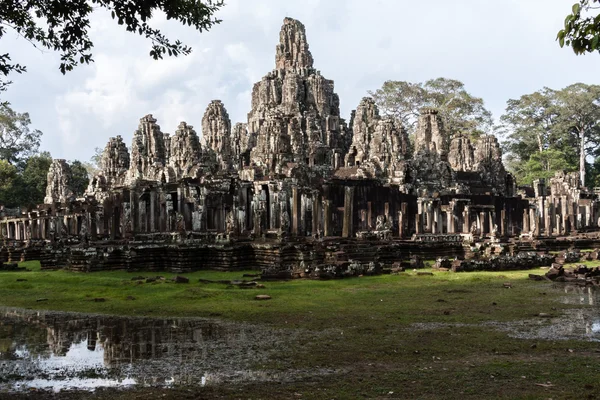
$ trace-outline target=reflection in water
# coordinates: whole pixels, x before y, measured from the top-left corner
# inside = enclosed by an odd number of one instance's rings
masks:
[[[564,292],[568,295],[564,297],[563,302],[566,304],[577,304],[595,306],[598,302],[598,292],[594,286],[585,286],[585,287],[569,285],[564,285]]]
[[[74,387],[81,389],[91,389],[102,386],[113,386],[122,387],[136,384],[168,386],[174,384],[201,385],[217,382],[229,382],[261,378],[259,373],[249,371],[254,364],[264,362],[269,354],[277,349],[282,340],[274,331],[249,325],[233,324],[194,319],[176,319],[120,318],[49,312],[33,312],[24,310],[4,309],[0,312],[0,389],[22,389],[28,387],[60,389]]]
[[[585,337],[589,339],[599,341],[600,339],[600,315],[595,307],[591,309],[583,309],[569,310],[567,323],[564,324],[569,331],[576,333],[583,328]],[[573,304],[594,306],[598,306],[598,298],[599,294],[597,290],[594,286],[584,286],[564,285],[564,291],[566,295],[562,300],[564,304]]]
[[[562,303],[580,306],[591,306],[593,307],[576,308],[567,310],[553,318],[539,318],[532,320],[522,321],[518,321],[506,324],[505,328],[510,332],[508,336],[534,339],[557,340],[570,339],[581,340],[600,341],[600,313],[597,307],[599,292],[595,287],[591,286],[563,285],[554,286],[564,291],[565,295],[562,299]]]

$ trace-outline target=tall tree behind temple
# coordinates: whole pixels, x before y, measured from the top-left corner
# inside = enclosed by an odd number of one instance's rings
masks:
[[[23,169],[27,158],[37,153],[39,146],[42,132],[36,129],[32,130],[29,126],[31,121],[28,113],[20,113],[16,112],[9,106],[5,104],[0,106],[0,159],[4,160],[20,169]]]
[[[600,85],[588,85],[581,83],[576,83],[565,88],[557,93],[557,104],[560,110],[557,125],[557,130],[563,134],[559,136],[563,139],[565,144],[570,147],[579,148],[579,165],[580,179],[582,184],[586,184],[585,173],[586,156],[591,154],[598,155],[597,147],[600,143]]]
[[[72,160],[70,164],[72,175],[71,185],[75,196],[82,196],[85,191],[87,187],[89,182],[89,178],[88,171],[85,165],[81,161],[77,160]]]
[[[549,88],[545,88],[534,93],[522,96],[518,99],[510,99],[507,103],[506,113],[499,119],[510,132],[505,146],[513,155],[526,160],[531,154],[548,150],[552,141],[552,133],[558,117],[558,109],[556,105],[556,91]]]
[[[19,205],[35,205],[43,203],[44,197],[46,193],[47,179],[47,175],[52,159],[51,154],[47,152],[43,152],[27,159],[25,168],[22,174],[16,179],[23,182],[23,186],[20,194],[19,195]]]
[[[491,112],[485,108],[483,99],[473,96],[467,92],[463,83],[457,80],[444,78],[438,78],[421,83],[413,83],[401,81],[386,81],[381,88],[368,93],[373,97],[383,114],[390,115],[401,121],[404,127],[412,134],[420,111],[423,107],[431,107],[440,110],[446,129],[451,135],[462,134],[475,138],[492,129],[493,123]]]
[[[533,179],[551,177],[558,170],[579,171],[582,183],[591,184],[598,169],[591,169],[595,174],[587,179],[585,174],[587,157],[600,155],[596,149],[600,140],[600,86],[577,83],[560,90],[545,88],[532,94],[524,95],[517,99],[512,99],[507,102],[506,112],[500,119],[508,134],[505,147],[509,169],[516,175],[519,183],[530,184]]]
[[[9,207],[13,207],[18,204],[18,200],[15,196],[15,181],[18,175],[18,172],[15,166],[12,165],[5,160],[0,160],[0,204]]]

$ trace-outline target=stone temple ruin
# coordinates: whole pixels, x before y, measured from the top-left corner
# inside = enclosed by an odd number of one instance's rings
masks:
[[[303,276],[316,272],[363,273],[387,267],[419,255],[468,257],[480,250],[493,254],[552,247],[567,248],[576,241],[593,242],[600,215],[597,198],[580,185],[576,174],[557,174],[548,185],[538,180],[532,188],[518,189],[512,176],[504,168],[498,139],[485,134],[476,141],[445,131],[441,117],[435,109],[423,109],[412,145],[405,129],[393,119],[381,116],[373,99],[364,97],[347,123],[340,115],[339,100],[332,82],[314,68],[303,24],[286,17],[276,49],[275,68],[254,85],[248,122],[232,125],[224,104],[216,99],[208,105],[201,123],[202,140],[193,126],[182,121],[173,134],[164,133],[151,114],[141,118],[129,149],[120,136],[110,138],[104,150],[99,173],[91,178],[85,197],[76,199],[70,189],[70,166],[63,160],[54,160],[49,172],[46,203],[0,220],[4,245],[0,252],[3,260],[40,259],[43,267],[90,271],[116,268],[173,270],[262,268],[265,274]]]

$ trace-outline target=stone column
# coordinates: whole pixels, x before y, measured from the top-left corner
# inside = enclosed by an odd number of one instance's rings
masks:
[[[486,211],[482,211],[479,213],[480,229],[480,236],[483,237],[484,237],[487,232],[486,225],[486,216],[487,212]]]
[[[426,211],[427,225],[426,229],[428,233],[433,233],[433,208],[432,203],[431,201],[427,201]]]
[[[551,219],[553,228],[552,230],[552,234],[560,235],[560,230],[559,225],[561,225],[557,223],[557,210],[558,202],[556,198],[552,197],[551,205],[552,203],[551,212]]]
[[[88,213],[89,224],[90,228],[90,237],[93,241],[97,240],[97,226],[96,215],[96,211],[97,210],[93,209]]]
[[[300,196],[297,187],[293,187],[292,190],[292,234],[297,236],[299,233],[300,216],[301,202]]]
[[[530,216],[529,215],[530,230],[532,233],[534,237],[538,237],[540,229],[539,224],[539,217],[538,210],[534,208],[529,210]]]
[[[464,217],[463,224],[463,233],[470,233],[470,207],[467,205],[466,204],[463,213],[463,219]]]
[[[546,228],[546,236],[550,237],[551,235],[552,237],[552,204],[550,201],[546,201],[546,207],[544,215],[544,225]]]
[[[98,235],[103,236],[105,232],[104,229],[104,213],[103,209],[101,210],[97,210],[95,211],[96,215],[97,226],[98,230]]]
[[[48,217],[46,216],[40,219],[40,238],[45,240],[48,239],[47,234],[47,223]]]
[[[400,238],[403,238],[404,234],[404,216],[402,211],[399,211],[398,214],[398,233]]]
[[[530,212],[529,208],[525,208],[523,212],[523,224],[522,233],[529,233],[530,231],[530,225],[529,220],[530,216]]]
[[[587,205],[586,203],[585,209],[586,213],[584,226],[589,228],[590,226],[591,228],[591,205],[589,202]]]
[[[132,235],[136,235],[139,231],[139,199],[136,191],[132,189],[130,192],[130,209],[131,229]]]
[[[507,232],[506,231],[506,211],[504,207],[501,211],[500,229],[500,235],[501,237],[505,237]]]
[[[371,230],[373,229],[372,218],[372,204],[369,200],[369,202],[367,202],[367,230]]]
[[[567,198],[568,197],[563,195],[562,197],[561,195],[561,212],[562,220],[563,234],[568,234],[572,228],[569,224],[568,211]]]
[[[59,213],[55,218],[55,227],[56,237],[58,238],[62,238],[62,231],[63,231],[62,227],[64,220],[64,219]]]
[[[163,195],[161,195],[158,202],[159,204],[159,230],[160,232],[164,232],[168,231],[168,224],[167,205],[166,200]],[[164,200],[164,205],[163,203]]]
[[[540,232],[540,233],[546,230],[545,225],[542,225],[546,223],[545,215],[545,200],[543,197],[539,197],[541,198],[538,198],[538,203],[537,208],[539,216]]]
[[[120,227],[119,218],[119,212],[117,212],[117,208],[113,206],[113,209],[111,221],[111,228],[110,237],[113,241],[114,240],[119,236],[118,233]]]
[[[29,224],[31,227],[31,234],[30,239],[38,239],[38,235],[37,231],[38,229],[37,218],[32,218],[29,220]]]
[[[299,231],[301,236],[306,236],[308,230],[309,222],[307,216],[308,210],[310,203],[308,196],[305,194],[300,194],[300,216]],[[312,223],[310,226],[312,227]]]
[[[342,237],[348,238],[353,236],[353,207],[355,187],[345,187],[344,210],[343,222],[343,226]]]
[[[183,216],[184,212],[184,191],[182,187],[181,186],[177,188],[177,209],[179,213]]]
[[[323,235],[326,237],[331,235],[331,200],[324,200],[323,204],[324,208],[324,219],[323,223],[324,227],[324,231]]]
[[[320,232],[320,221],[321,211],[320,209],[321,201],[320,197],[318,193],[314,193],[316,194],[313,194],[313,199],[312,222],[312,235],[316,235],[319,230]]]
[[[454,234],[456,229],[455,226],[455,205],[454,201],[451,201],[447,209],[447,233],[450,234]]]
[[[157,198],[157,194],[155,190],[153,190],[149,193],[150,201],[150,214],[149,218],[150,224],[150,232],[155,232],[160,229],[158,229],[159,216],[157,215],[158,213]]]
[[[359,221],[360,219],[359,226],[359,230],[368,230],[369,228],[369,226],[367,222],[367,214],[368,214],[367,210],[363,209],[360,209],[359,212]]]
[[[278,195],[274,186],[275,185],[269,185],[268,188],[269,203],[270,209],[270,219],[268,222],[269,229],[278,229],[280,224],[280,219],[281,221],[280,215]]]
[[[436,202],[432,202],[432,214],[433,220],[431,226],[432,228],[431,233],[433,234],[437,234],[441,233],[442,229],[442,223],[440,213],[439,204]]]
[[[416,234],[422,234],[423,232],[423,219],[422,214],[424,213],[424,209],[423,202],[421,199],[417,199],[417,213],[415,217],[415,226]]]

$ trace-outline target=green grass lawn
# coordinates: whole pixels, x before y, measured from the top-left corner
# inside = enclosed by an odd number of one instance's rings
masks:
[[[562,304],[548,301],[547,292],[560,291],[545,284],[527,280],[528,272],[544,273],[540,270],[496,273],[484,272],[466,273],[434,272],[434,276],[420,276],[411,271],[398,274],[325,281],[297,280],[282,282],[265,282],[265,289],[244,289],[219,283],[200,283],[198,279],[219,280],[252,279],[243,277],[243,272],[201,271],[183,275],[190,279],[189,284],[175,284],[169,280],[177,274],[156,272],[134,273],[119,271],[88,273],[76,273],[64,271],[41,271],[37,261],[20,263],[31,272],[0,272],[0,305],[28,308],[126,315],[161,316],[218,317],[234,320],[243,320],[281,325],[320,327],[335,322],[343,324],[359,319],[388,320],[393,314],[394,321],[404,323],[437,321],[470,323],[494,320],[501,321],[527,318]],[[136,276],[163,276],[167,280],[151,283],[139,283],[130,279]],[[267,294],[273,297],[270,301],[254,301],[256,294]],[[503,288],[506,281],[512,283],[513,289]],[[105,302],[95,302],[94,298],[105,298]]]
[[[37,262],[21,263],[32,272],[0,272],[0,305],[28,308],[126,315],[208,317],[264,324],[284,329],[301,329],[307,334],[295,341],[290,349],[272,360],[269,370],[334,370],[333,375],[316,376],[307,380],[277,384],[252,384],[202,388],[140,389],[134,392],[96,392],[93,398],[283,398],[498,398],[592,398],[600,395],[600,347],[596,342],[557,340],[553,341],[516,339],[485,324],[492,321],[515,321],[538,318],[540,312],[559,316],[564,309],[586,306],[564,305],[559,299],[565,295],[563,288],[546,281],[539,282],[528,280],[528,273],[543,274],[542,270],[527,271],[462,273],[434,272],[434,276],[420,276],[410,271],[399,274],[326,281],[297,280],[284,282],[264,282],[265,289],[242,289],[218,283],[200,283],[199,279],[220,280],[242,279],[243,272],[202,271],[183,275],[191,279],[189,284],[175,284],[167,280],[176,274],[154,272],[130,273],[119,271],[86,274],[61,271],[41,271]],[[130,278],[137,276],[164,276],[167,281],[138,284]],[[445,323],[439,327],[415,329],[411,323]],[[273,299],[266,301],[254,301],[256,294],[269,294]],[[511,289],[504,288],[506,282],[513,284]],[[92,301],[101,296],[106,302]]]

